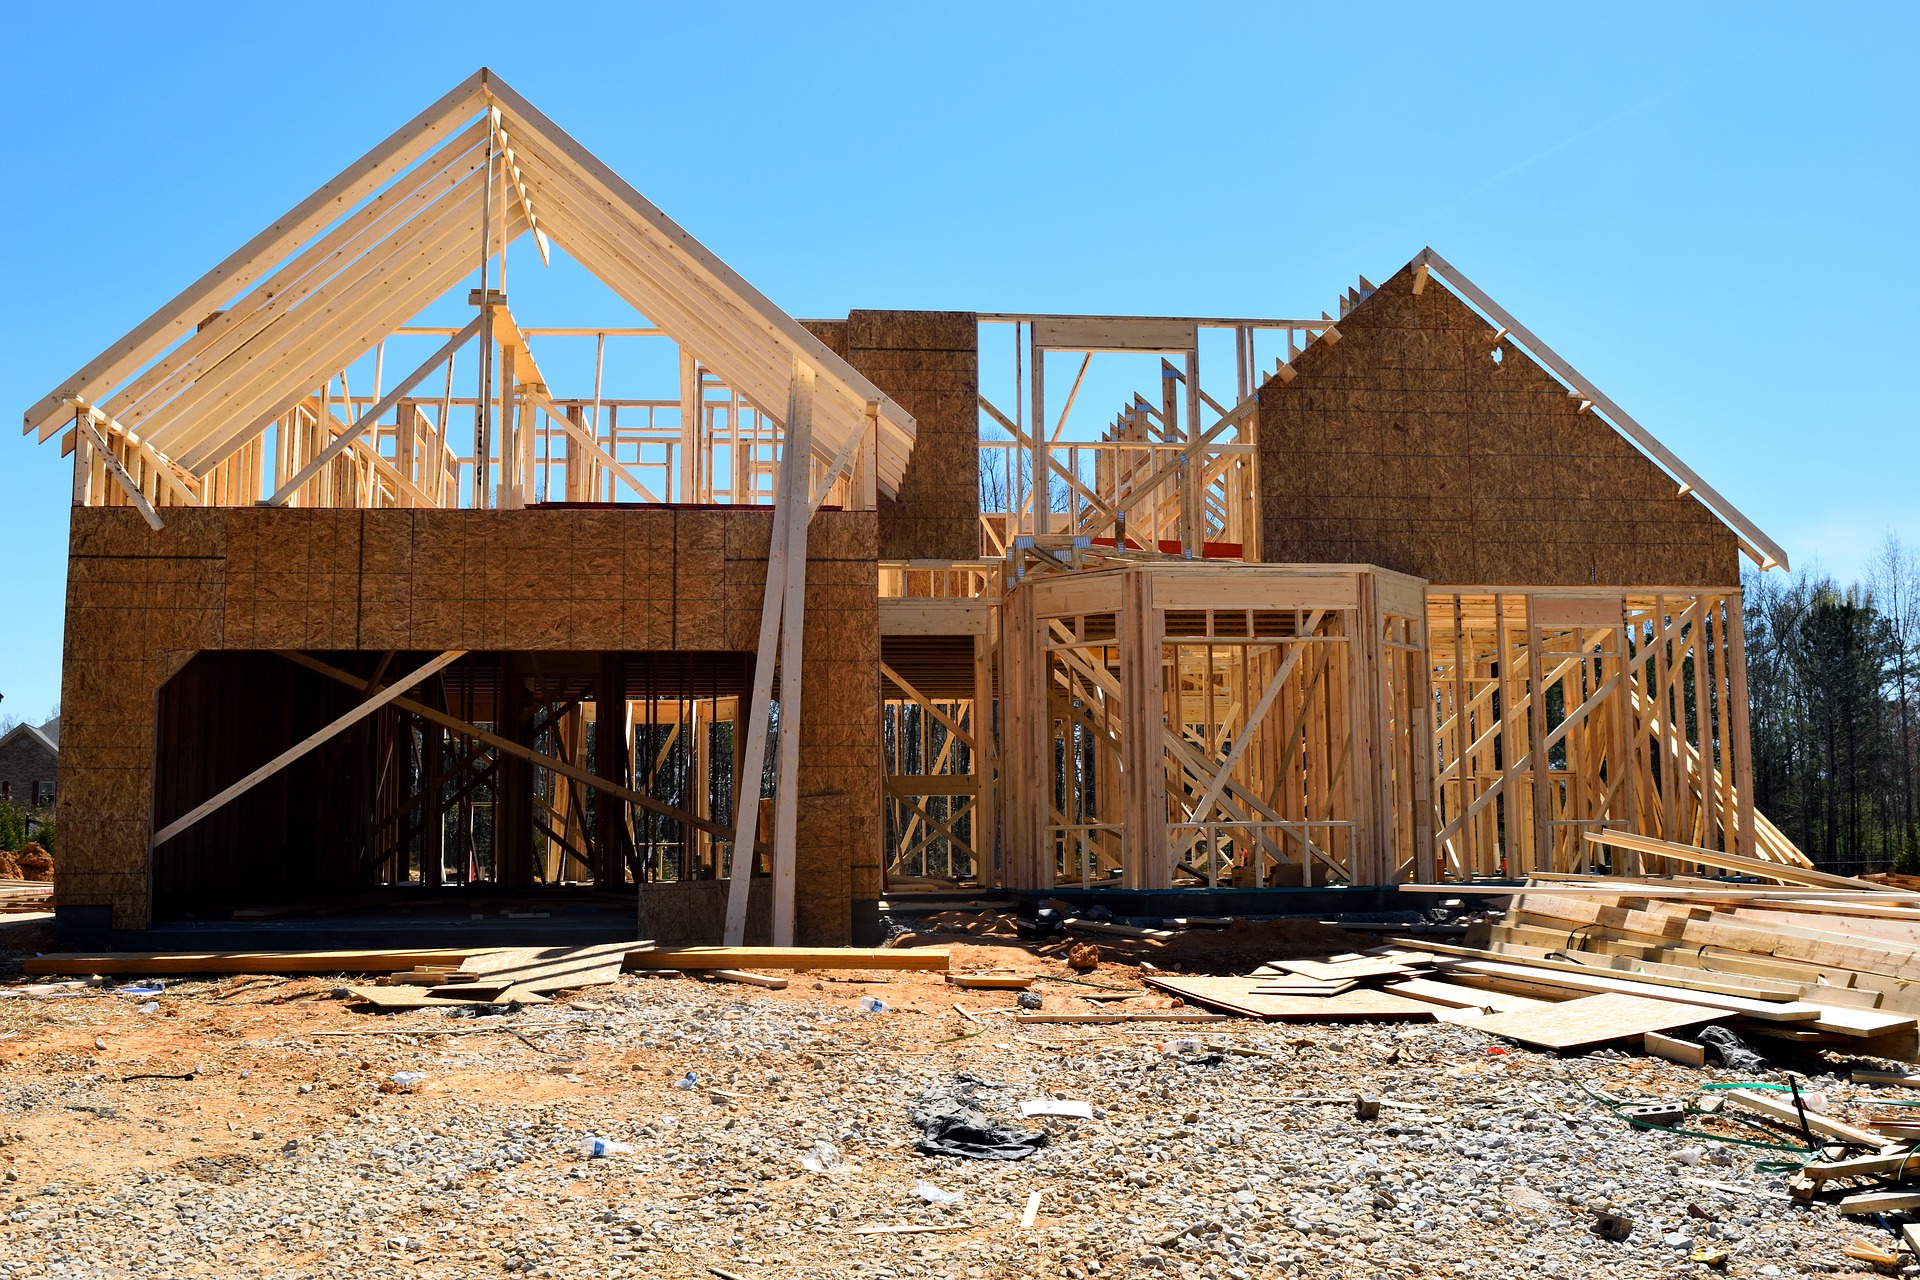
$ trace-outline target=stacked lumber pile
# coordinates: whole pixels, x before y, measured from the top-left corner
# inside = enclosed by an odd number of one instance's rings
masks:
[[[1920,1059],[1915,1017],[1920,1011],[1920,892],[1799,867],[1609,832],[1592,838],[1638,857],[1649,875],[1536,875],[1511,895],[1508,912],[1469,948],[1406,942],[1448,958],[1444,976],[1449,984],[1555,1002],[1609,995],[1695,1006],[1755,1034],[1906,1061]],[[1683,868],[1738,872],[1743,881],[1675,873]],[[1433,892],[1438,886],[1403,886],[1411,892]]]
[[[51,909],[52,885],[48,883],[25,879],[8,877],[0,879],[0,914],[46,911]]]

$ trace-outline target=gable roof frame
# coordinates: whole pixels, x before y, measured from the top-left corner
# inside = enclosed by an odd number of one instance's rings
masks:
[[[1411,262],[1417,273],[1436,275],[1526,349],[1565,384],[1590,403],[1614,429],[1625,436],[1681,485],[1681,493],[1693,495],[1733,532],[1742,550],[1762,569],[1790,568],[1786,551],[1614,401],[1431,247],[1425,247]]]
[[[783,421],[796,362],[815,372],[813,439],[822,461],[847,457],[867,432],[874,433],[880,491],[896,494],[914,438],[911,416],[484,67],[268,228],[26,411],[25,429],[45,440],[65,426],[79,406],[99,402],[111,418],[195,475],[203,475],[385,336],[472,272],[494,145],[511,149],[502,207],[509,242],[528,230],[551,239],[770,418]]]

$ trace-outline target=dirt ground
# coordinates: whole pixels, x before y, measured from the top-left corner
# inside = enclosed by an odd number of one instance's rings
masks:
[[[128,982],[0,1001],[0,1277],[397,1275],[1034,1277],[1192,1276],[1665,1275],[1704,1273],[1692,1250],[1723,1246],[1730,1275],[1852,1274],[1838,1248],[1862,1229],[1785,1203],[1766,1152],[1706,1141],[1688,1163],[1681,1139],[1629,1130],[1580,1086],[1668,1095],[1720,1077],[1641,1057],[1531,1055],[1456,1026],[1277,1025],[1241,1020],[1192,1028],[1013,1024],[1014,991],[958,991],[939,974],[803,972],[783,991],[641,974],[518,1011],[359,1012],[332,977],[169,980],[153,995]],[[1104,943],[1100,968],[1083,974],[1015,939],[924,937],[916,945],[948,945],[956,972],[1007,969],[1064,979],[1034,984],[1049,1011],[1176,1006],[1169,996],[1141,991],[1135,948]],[[994,1120],[1048,1132],[1050,1144],[1028,1161],[1001,1163],[919,1155],[910,1113],[917,1095],[959,1078],[978,1080]],[[1155,952],[1156,965],[1222,969],[1370,941],[1309,925],[1188,938]],[[1017,1100],[1081,1098],[1097,1109],[1089,1120],[1020,1120]],[[1592,1233],[1592,1213],[1608,1206],[1634,1214],[1634,1238],[1610,1243]],[[1359,1121],[1349,1099],[1362,1090],[1391,1099],[1381,1121]],[[596,1160],[581,1149],[596,1135],[634,1148]]]

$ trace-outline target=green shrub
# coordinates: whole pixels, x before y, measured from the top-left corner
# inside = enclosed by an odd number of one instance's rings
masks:
[[[17,851],[27,840],[25,811],[10,801],[0,799],[0,850]]]

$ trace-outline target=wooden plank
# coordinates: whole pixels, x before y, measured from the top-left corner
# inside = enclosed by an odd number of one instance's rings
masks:
[[[1444,970],[1446,976],[1471,980],[1477,977],[1502,978],[1539,986],[1558,987],[1590,994],[1616,993],[1686,1004],[1693,1004],[1763,1020],[1813,1024],[1820,1018],[1822,1010],[1815,1006],[1798,1002],[1771,1003],[1767,1001],[1693,991],[1612,977],[1588,971],[1568,972],[1564,969],[1538,967],[1530,962],[1462,961]]]
[[[984,975],[950,974],[947,980],[952,985],[965,989],[1008,990],[1027,990],[1035,980],[1033,976],[1011,975]]]
[[[691,970],[722,969],[854,969],[944,972],[949,968],[950,952],[944,948],[829,948],[725,946],[700,946],[696,947],[634,950],[627,953],[626,968],[634,970],[672,969]]]
[[[1147,974],[1143,980],[1149,985],[1203,1005],[1266,1020],[1319,1021],[1422,1020],[1434,1017],[1434,1005],[1379,991],[1356,989],[1328,997],[1259,995],[1254,991],[1262,980],[1250,978],[1178,976]]]
[[[1720,1015],[1712,1010],[1685,1006],[1666,1001],[1616,993],[1603,993],[1534,1009],[1491,1014],[1462,1024],[1534,1047],[1559,1050],[1576,1048],[1714,1021]]]
[[[1706,1050],[1704,1045],[1664,1035],[1656,1031],[1648,1031],[1643,1035],[1642,1047],[1647,1054],[1692,1067],[1705,1067]]]
[[[1586,832],[1589,841],[1668,858],[1682,863],[1695,863],[1744,873],[1755,877],[1825,889],[1884,892],[1884,886],[1856,878],[1831,874],[1811,869],[1615,831]],[[1913,898],[1920,901],[1920,893]]]
[[[1801,1111],[1793,1103],[1790,1094],[1767,1095],[1747,1090],[1725,1090],[1718,1095],[1728,1103],[1798,1129],[1803,1121]],[[1811,1110],[1805,1110],[1804,1123],[1807,1129],[1818,1135],[1860,1145],[1875,1151],[1889,1143],[1883,1136],[1844,1123]]]
[[[383,1009],[396,1011],[432,1007],[448,1007],[514,1003],[525,1004],[548,1003],[547,997],[532,991],[516,988],[496,989],[489,987],[468,992],[460,988],[430,990],[417,986],[351,986],[346,988],[354,997]]]
[[[1228,1014],[1187,1011],[1144,1010],[1138,1011],[1038,1012],[1015,1014],[1015,1022],[1038,1024],[1107,1024],[1149,1022],[1194,1023],[1229,1021],[1233,1020]]]
[[[463,963],[471,953],[468,949],[423,949],[415,950],[343,950],[268,952],[178,952],[59,953],[26,958],[22,966],[27,975],[88,976],[92,975],[157,976],[180,974],[257,975],[339,973],[388,973],[408,971],[420,965]]]
[[[1030,325],[1035,349],[1087,352],[1188,352],[1197,348],[1197,325],[1190,321],[1171,319],[1086,316],[1037,319]]]
[[[775,990],[784,990],[790,985],[787,978],[729,969],[713,969],[701,971],[708,977],[743,985]]]
[[[1068,918],[1062,922],[1063,927],[1072,931],[1147,940],[1165,940],[1176,936],[1174,931],[1075,918]]]
[[[1736,980],[1720,981],[1691,973],[1668,974],[1653,968],[1638,967],[1620,971],[1609,965],[1589,965],[1577,961],[1548,958],[1505,949],[1491,950],[1437,943],[1425,943],[1433,951],[1445,955],[1521,964],[1549,971],[1578,974],[1598,973],[1628,978],[1634,981],[1701,993],[1780,1002],[1791,1002],[1799,998],[1799,986],[1783,983],[1766,984],[1756,979],[1752,985]]]
[[[1468,1008],[1488,1012],[1512,1012],[1549,1006],[1554,1002],[1497,991],[1463,986],[1425,978],[1409,978],[1401,982],[1389,984],[1383,989],[1389,992],[1451,1008]]]
[[[1299,975],[1278,974],[1269,976],[1256,973],[1250,976],[1259,978],[1259,985],[1253,989],[1255,994],[1270,995],[1332,996],[1340,994],[1359,985],[1358,981],[1352,978],[1330,982]]]

